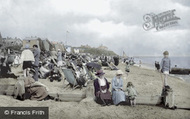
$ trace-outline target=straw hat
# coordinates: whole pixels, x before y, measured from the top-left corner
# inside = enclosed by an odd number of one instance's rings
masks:
[[[117,70],[116,75],[123,75],[123,72],[121,70]]]
[[[169,55],[169,52],[168,51],[164,51],[163,54],[165,55]]]
[[[101,76],[105,74],[103,71],[104,70],[98,70],[96,74],[94,75]]]

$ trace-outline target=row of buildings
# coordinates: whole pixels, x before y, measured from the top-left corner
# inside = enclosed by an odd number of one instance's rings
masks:
[[[22,46],[22,40],[21,39],[16,37],[14,38],[9,37],[5,38],[2,37],[1,32],[0,34],[0,49],[11,48],[17,50],[19,50]]]
[[[107,50],[108,50],[108,47],[105,46],[101,44],[98,48],[97,46],[98,49]],[[87,48],[93,48],[87,44],[88,45],[81,45],[81,49],[82,47]]]
[[[36,44],[40,47],[40,50],[45,52],[46,51],[52,51],[50,50],[55,49],[57,51],[59,49],[64,52],[68,52],[79,53],[83,51],[83,48],[91,48],[91,46],[87,45],[81,45],[81,47],[76,47],[66,46],[61,42],[50,41],[46,38],[34,37],[27,37],[22,40],[21,39],[16,37],[14,38],[9,37],[5,38],[2,37],[1,32],[0,35],[0,47],[1,51],[3,49],[8,49],[21,50],[26,47],[24,46],[27,44],[31,45],[30,46],[31,49],[33,45]],[[98,48],[98,49],[107,50],[109,49],[105,46],[104,46],[101,44]]]

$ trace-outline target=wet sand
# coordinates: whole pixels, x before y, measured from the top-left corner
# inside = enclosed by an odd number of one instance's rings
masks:
[[[167,109],[158,106],[138,105],[136,107],[124,106],[116,106],[114,105],[102,107],[102,106],[97,104],[91,99],[85,99],[80,102],[57,102],[52,100],[44,101],[33,101],[29,100],[21,101],[17,100],[12,97],[8,96],[0,95],[0,107],[12,107],[10,106],[18,107],[49,107],[49,119],[75,119],[73,118],[81,119],[103,119],[101,118],[110,119],[167,119],[190,119],[190,111],[178,109],[174,110]],[[130,74],[129,72],[128,77],[126,73],[123,76],[123,80],[124,84],[123,88],[125,89],[128,81],[132,81],[134,85],[139,94],[138,96],[145,95],[161,95],[162,85],[161,75],[157,71],[146,69],[141,68],[134,66],[130,66]],[[175,105],[180,106],[190,107],[190,83],[187,83],[177,78],[173,77],[169,77],[168,81],[169,85],[173,88],[175,97]],[[81,93],[86,90],[83,88],[82,90],[78,89],[73,90],[68,88],[67,90],[63,89],[63,81],[59,82],[55,81],[51,82],[47,79],[40,79],[39,81],[48,86],[50,92],[64,92],[77,93]],[[105,76],[110,82],[115,75],[116,71],[105,70]],[[16,79],[0,79],[2,83],[14,83]],[[124,72],[125,64],[120,63],[118,67],[120,69]],[[17,73],[21,71],[18,67],[17,69],[12,70]]]

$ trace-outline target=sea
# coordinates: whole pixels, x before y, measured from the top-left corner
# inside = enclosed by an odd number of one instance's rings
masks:
[[[182,68],[190,69],[190,56],[180,56],[182,57],[178,56],[178,57],[176,56],[174,57],[169,57],[171,60],[171,67],[175,67]],[[154,69],[155,67],[155,61],[159,62],[160,64],[163,57],[159,56],[161,57],[155,57],[151,56],[153,57],[135,57],[134,60],[136,64],[139,64],[140,60],[142,62],[140,63],[147,65],[147,67],[150,67],[150,69]],[[190,75],[179,75],[169,74],[172,76],[180,78],[180,79],[185,81],[189,83],[190,83]]]

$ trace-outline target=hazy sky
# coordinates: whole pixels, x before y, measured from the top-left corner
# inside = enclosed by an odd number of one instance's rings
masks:
[[[68,45],[77,46],[89,44],[91,46],[96,47],[102,44],[106,46],[120,55],[125,51],[127,55],[133,56],[134,55],[162,55],[163,51],[168,50],[171,55],[190,55],[190,0],[0,0],[0,31],[3,37],[18,37],[22,39],[26,37],[35,36],[46,38],[52,41],[58,41],[67,42]],[[175,16],[182,18],[178,21],[180,25],[160,31],[153,29],[149,31],[145,31],[142,26],[144,22],[143,17],[146,14],[151,13],[158,14],[175,8]]]

